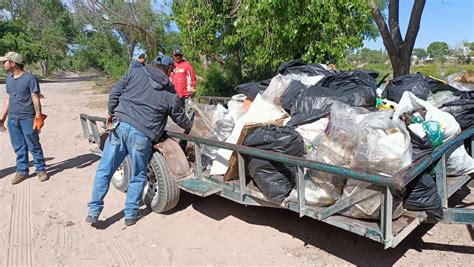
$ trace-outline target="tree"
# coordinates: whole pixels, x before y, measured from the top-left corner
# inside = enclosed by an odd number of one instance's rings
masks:
[[[119,39],[128,46],[128,58],[130,63],[134,54],[135,48],[140,47],[145,51],[149,57],[153,57],[160,52],[165,52],[164,40],[169,21],[164,13],[154,11],[151,1],[134,1],[112,0],[107,1],[91,0],[73,0],[74,7],[77,11],[77,17],[86,25],[92,26],[96,30],[100,30],[111,31],[118,35]]]
[[[236,0],[232,1],[176,0],[173,4],[173,11],[178,25],[182,34],[182,42],[187,52],[205,64],[219,64],[237,73],[237,80],[268,78],[279,64],[292,59],[301,58],[308,62],[336,63],[342,59],[347,48],[361,47],[366,36],[375,36],[377,30],[371,23],[370,10],[364,0],[349,0],[331,1],[331,5],[323,1],[310,0],[294,1],[266,1],[250,0],[246,1]]]
[[[77,32],[70,13],[64,4],[59,0],[36,1],[30,0],[13,0],[9,1],[3,0],[0,5],[3,9],[4,17],[3,25],[5,26],[6,33],[1,35],[0,43],[7,49],[20,52],[25,58],[27,63],[35,62],[39,62],[41,67],[43,76],[49,75],[49,63],[51,59],[57,65],[65,57],[69,47],[73,42]]]
[[[415,0],[413,6],[406,34],[404,40],[402,37],[399,24],[399,0],[389,0],[388,9],[388,27],[380,9],[375,0],[369,0],[369,3],[373,17],[375,20],[392,65],[393,73],[393,77],[397,77],[409,73],[410,70],[411,56],[414,45],[420,26],[421,17],[425,4],[425,0]]]
[[[421,48],[414,48],[412,54],[416,56],[417,56],[418,59],[420,59],[424,58],[428,56],[428,52],[425,49]]]
[[[428,46],[427,51],[430,55],[432,57],[436,59],[444,60],[445,58],[449,53],[449,47],[447,43],[443,42],[433,42]]]

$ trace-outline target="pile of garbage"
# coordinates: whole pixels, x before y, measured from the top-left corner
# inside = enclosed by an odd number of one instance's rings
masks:
[[[298,59],[282,64],[273,78],[259,82],[238,85],[235,89],[239,93],[228,102],[226,108],[222,105],[208,105],[193,103],[197,119],[207,130],[198,134],[211,140],[223,141],[290,155],[373,174],[391,176],[431,153],[434,149],[452,138],[463,130],[474,125],[474,74],[469,72],[453,75],[448,78],[450,84],[418,73],[398,77],[379,87],[376,81],[379,73],[365,70],[337,71],[323,64],[306,64]],[[345,216],[364,219],[376,219],[380,217],[382,189],[371,184],[311,169],[304,169],[306,205],[326,207],[358,194],[364,195],[364,200],[342,211]],[[297,202],[295,183],[298,171],[296,166],[255,157],[246,156],[245,160],[247,173],[268,200],[279,203]],[[425,210],[441,218],[441,201],[437,193],[433,169],[431,168],[410,183],[404,191],[394,192],[393,217],[399,217],[404,209]],[[204,145],[202,152],[203,167],[212,175],[222,175],[225,181],[238,178],[236,166],[237,155],[231,151]],[[474,173],[474,160],[467,154],[465,147],[461,145],[446,156],[447,175],[457,176]]]

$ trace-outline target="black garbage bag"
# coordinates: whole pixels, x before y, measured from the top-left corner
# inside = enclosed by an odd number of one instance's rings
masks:
[[[463,99],[474,99],[474,91],[469,91],[471,92],[460,92],[460,98]]]
[[[291,112],[291,109],[294,103],[299,97],[301,94],[306,88],[306,86],[301,82],[297,80],[292,80],[285,91],[280,98],[281,102],[282,108],[289,113]]]
[[[255,157],[249,157],[248,162],[248,167],[250,175],[264,195],[269,199],[280,202],[288,195],[295,185],[295,180],[297,169],[295,165],[272,161],[266,159]],[[267,125],[259,128],[247,136],[243,143],[243,145],[295,156],[303,156],[305,152],[304,142],[299,133],[294,130],[287,127],[280,127],[273,125]]]
[[[310,87],[303,91],[295,101],[291,108],[291,118],[287,125],[293,127],[313,122],[328,115],[332,105],[336,100],[355,107],[374,107],[376,98],[376,82],[373,76],[375,72],[356,70],[358,71],[344,71],[325,77],[314,86]]]
[[[432,153],[434,149],[427,135],[423,138],[412,132],[409,127],[407,127],[408,133],[409,131],[412,147],[412,160],[413,162],[423,157]]]
[[[409,210],[416,211],[425,211],[433,215],[436,219],[441,220],[443,217],[441,202],[441,198],[439,196],[437,191],[437,187],[434,179],[435,175],[434,166],[421,174],[413,180],[406,186],[406,190],[404,200],[404,207]]]
[[[449,113],[454,116],[456,120],[460,125],[461,129],[464,130],[474,125],[474,91],[472,92],[461,92],[460,95],[461,99],[453,101],[447,103],[442,105],[440,109]]]
[[[260,93],[261,94],[265,91],[269,84],[271,80],[272,79],[268,79],[258,82],[251,82],[238,85],[234,88],[237,92],[246,95],[248,99],[252,100],[253,101],[255,99],[256,95]]]
[[[302,59],[296,59],[298,60],[293,60],[283,63],[278,67],[277,72],[283,75],[292,74],[305,74],[309,76],[323,75],[327,76],[335,73],[335,71],[329,70],[320,64],[308,64],[301,60]]]
[[[391,80],[387,85],[385,89],[382,94],[382,98],[386,98],[390,100],[394,101],[398,103],[401,99],[402,96],[405,91],[409,91],[419,98],[427,101],[429,94],[433,89],[434,92],[436,88],[442,84],[442,83],[436,80],[423,75],[419,73],[414,74],[409,74],[400,76]]]

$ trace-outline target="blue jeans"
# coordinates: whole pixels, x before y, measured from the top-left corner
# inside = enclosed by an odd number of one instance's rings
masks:
[[[33,126],[34,118],[28,119],[21,119],[9,118],[7,122],[11,143],[16,155],[16,172],[26,175],[29,173],[29,158],[28,151],[32,153],[33,157],[33,161],[37,172],[46,170],[45,160],[37,131],[33,130]]]
[[[131,162],[132,166],[131,170],[132,174],[127,191],[125,207],[124,211],[125,219],[131,219],[137,216],[144,187],[147,181],[147,173],[149,161],[153,150],[151,139],[132,126],[124,122],[119,122],[118,126],[109,133],[96,174],[93,187],[91,200],[88,204],[89,210],[89,216],[98,217],[104,206],[104,200],[109,188],[111,179],[113,175],[126,156],[130,155]]]

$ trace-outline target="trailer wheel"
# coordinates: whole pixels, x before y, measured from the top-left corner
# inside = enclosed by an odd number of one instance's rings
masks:
[[[180,190],[177,185],[174,179],[169,171],[165,160],[161,153],[155,151],[152,156],[150,162],[148,169],[148,182],[144,192],[143,199],[146,206],[156,213],[163,213],[175,207],[178,203],[180,194]]]
[[[116,189],[122,192],[126,192],[128,188],[129,183],[131,176],[131,160],[129,156],[126,156],[124,160],[113,175],[111,181],[111,182]]]

